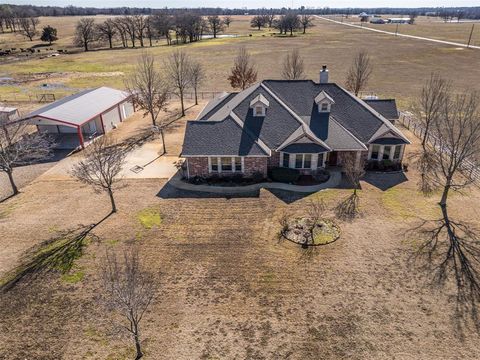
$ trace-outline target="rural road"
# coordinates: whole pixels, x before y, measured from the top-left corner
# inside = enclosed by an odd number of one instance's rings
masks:
[[[345,22],[342,22],[321,16],[317,15],[315,16],[319,19],[324,20],[339,24],[341,25],[353,27],[361,29],[368,30],[379,33],[408,38],[425,41],[433,42],[437,43],[450,45],[458,47],[462,47],[467,48],[466,44],[455,42],[448,41],[429,38],[417,36],[398,33],[366,27],[361,26]],[[476,46],[470,45],[468,48],[480,50],[480,46]]]

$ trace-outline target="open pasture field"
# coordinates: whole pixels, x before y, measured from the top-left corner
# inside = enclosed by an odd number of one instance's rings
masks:
[[[472,36],[471,45],[480,46],[480,22],[466,19],[459,22],[454,21],[445,23],[441,18],[433,17],[419,16],[415,20],[414,24],[398,24],[398,32],[404,34],[426,37],[434,39],[456,42],[466,44],[472,29],[472,24],[475,24]],[[379,24],[363,23],[362,26],[386,31],[395,32],[397,28],[397,24]],[[343,19],[343,21],[358,25],[361,25],[360,19],[355,15]],[[401,17],[397,15],[380,15],[384,19],[392,17]],[[341,21],[341,16],[329,16],[330,18]]]
[[[236,16],[227,33],[242,35],[236,38],[213,39],[185,45],[167,46],[163,39],[147,50],[157,56],[160,63],[173,51],[181,49],[203,64],[206,70],[208,80],[203,85],[203,90],[221,91],[230,89],[227,77],[237,50],[241,46],[246,46],[257,64],[259,79],[280,78],[283,58],[290,49],[298,48],[305,60],[307,77],[316,80],[322,64],[327,64],[330,70],[331,81],[344,84],[346,71],[355,53],[361,49],[369,49],[375,69],[367,90],[378,94],[399,99],[401,107],[407,108],[421,89],[423,79],[429,76],[431,71],[437,71],[452,79],[459,88],[480,89],[480,68],[474,64],[480,63],[480,51],[406,39],[368,32],[316,19],[315,26],[304,35],[281,37],[274,36],[274,30],[264,29],[258,31],[249,27],[250,16]],[[59,97],[80,89],[104,85],[123,88],[124,76],[131,71],[142,49],[132,49],[96,50],[85,53],[70,47],[72,53],[51,58],[10,60],[1,59],[0,77],[13,78],[0,86],[0,99],[12,99],[14,93],[18,99],[28,98],[27,94],[44,92],[55,93]],[[58,47],[67,47],[71,42],[73,27],[77,17],[42,18],[42,24],[57,22],[60,39]],[[439,23],[438,27],[456,25]],[[14,35],[0,35],[0,40]],[[16,36],[15,41],[23,41],[21,37]],[[45,90],[43,84],[50,84]]]
[[[117,196],[120,212],[104,220],[94,231],[98,238],[87,243],[82,255],[67,274],[53,273],[19,285],[8,292],[0,295],[0,359],[127,359],[133,357],[130,343],[111,336],[109,320],[99,298],[101,266],[106,247],[120,253],[127,243],[135,242],[141,247],[141,262],[151,271],[160,291],[141,325],[146,359],[315,359],[324,358],[347,359],[448,359],[452,358],[475,359],[478,355],[478,334],[469,326],[463,329],[463,340],[459,336],[454,309],[454,289],[450,286],[440,289],[428,286],[430,278],[408,259],[419,247],[418,239],[408,232],[423,218],[432,219],[438,217],[437,194],[429,198],[421,197],[416,190],[417,173],[411,169],[393,188],[382,191],[372,179],[362,182],[361,199],[362,217],[352,222],[339,222],[342,232],[341,238],[335,243],[309,251],[291,243],[278,241],[279,219],[284,211],[303,215],[309,201],[319,198],[331,209],[352,190],[333,189],[306,196],[264,190],[247,198],[201,196],[186,192],[175,191],[160,179],[128,180]],[[52,180],[40,178],[16,197],[0,204],[0,263],[15,264],[10,254],[22,254],[63,230],[100,221],[108,211],[108,199],[71,180]],[[480,191],[471,187],[464,195],[455,194],[450,201],[453,216],[460,214],[464,220],[478,224]]]

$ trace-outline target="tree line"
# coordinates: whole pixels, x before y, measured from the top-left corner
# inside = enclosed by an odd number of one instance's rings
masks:
[[[280,34],[287,34],[288,31],[292,36],[294,31],[303,30],[303,34],[305,34],[307,28],[313,27],[313,16],[306,13],[300,13],[293,11],[277,16],[276,17],[275,12],[271,11],[267,11],[259,15],[254,16],[251,21],[251,27],[259,30],[263,27],[275,28],[275,29],[279,30]]]
[[[291,11],[303,12],[312,15],[319,15],[340,14],[349,15],[358,14],[362,12],[377,14],[408,15],[415,13],[419,15],[425,15],[432,14],[437,17],[446,12],[452,14],[462,12],[463,18],[470,19],[480,19],[480,7],[432,7],[410,8],[390,8],[386,7],[368,8],[332,8],[328,7],[318,8],[305,8],[303,6],[297,9],[283,7],[268,9],[279,15],[283,15]],[[159,11],[167,12],[170,15],[185,12],[185,9],[179,8],[166,8],[162,9],[121,7],[111,8],[100,8],[68,6],[64,7],[54,6],[45,6],[4,4],[0,8],[6,8],[15,13],[19,11],[28,11],[34,16],[80,16],[103,15],[152,15]],[[188,10],[198,15],[208,16],[209,15],[243,15],[247,13],[251,15],[262,15],[267,9],[263,8],[250,9],[240,8],[229,9],[223,8],[206,8],[196,8]]]
[[[188,11],[173,15],[163,12],[152,15],[129,15],[111,18],[96,24],[93,18],[82,18],[77,22],[75,32],[74,45],[83,47],[85,51],[90,50],[92,45],[107,44],[111,49],[117,43],[124,47],[136,47],[153,46],[153,42],[161,38],[165,39],[168,45],[200,41],[204,35],[210,34],[215,38],[233,23],[230,16],[221,17],[217,15],[203,17],[192,12]]]

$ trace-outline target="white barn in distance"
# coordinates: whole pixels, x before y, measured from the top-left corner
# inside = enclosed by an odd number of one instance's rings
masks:
[[[47,105],[27,115],[23,119],[36,126],[39,132],[51,135],[55,140],[57,149],[74,149],[87,146],[93,139],[106,133],[117,127],[120,122],[132,115],[135,109],[130,94],[124,91],[105,87],[93,88],[64,98]]]

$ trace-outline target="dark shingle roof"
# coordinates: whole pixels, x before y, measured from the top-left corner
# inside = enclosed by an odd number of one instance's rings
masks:
[[[386,118],[389,119],[398,119],[398,112],[395,99],[375,99],[371,100],[363,100],[376,111],[378,112]]]
[[[197,118],[200,119],[205,119],[207,118],[233,98],[237,93],[224,93],[224,94],[216,98],[207,103],[205,107],[198,116]]]
[[[268,146],[272,149],[276,149],[302,124],[264,89],[260,87],[247,96],[233,111],[244,122],[244,126],[254,137],[258,137]],[[268,100],[269,104],[264,117],[253,117],[253,111],[250,107],[250,102],[261,93]]]
[[[186,128],[182,152],[182,156],[213,155],[238,156],[264,156],[268,154],[256,143],[254,139],[245,132],[242,129],[231,117],[227,117],[224,121],[188,121]]]
[[[352,133],[355,137],[366,143],[384,122],[382,121],[358,101],[336,84],[332,83],[321,84],[308,80],[289,81],[287,80],[267,80],[262,82],[276,94],[294,111],[301,117],[313,117],[318,113],[314,98],[323,90],[333,98],[335,102],[331,107],[331,115],[346,129]]]

